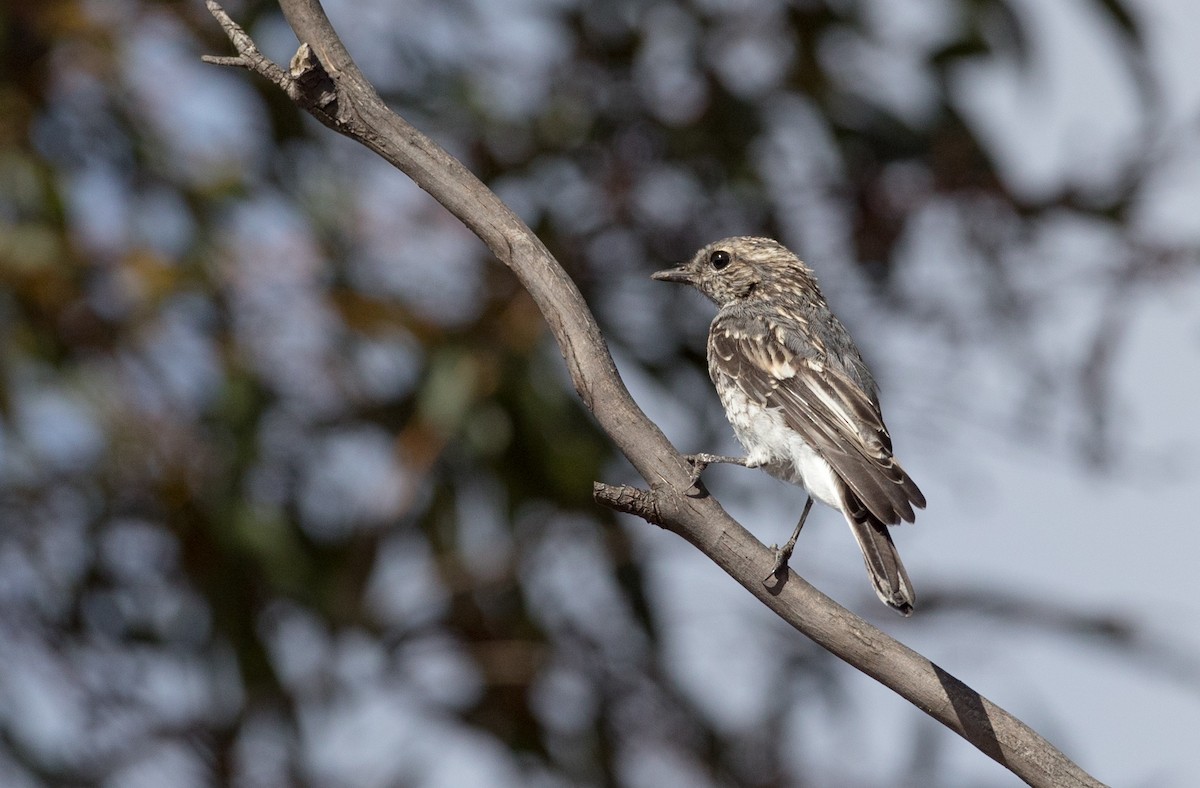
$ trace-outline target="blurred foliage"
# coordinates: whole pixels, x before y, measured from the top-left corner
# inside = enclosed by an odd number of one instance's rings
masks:
[[[423,783],[461,755],[458,777],[516,784],[646,784],[664,770],[723,785],[801,785],[811,777],[779,748],[789,693],[781,692],[774,713],[732,732],[698,709],[665,665],[652,589],[631,536],[590,503],[591,480],[620,473],[608,445],[575,400],[531,302],[471,237],[400,175],[311,122],[261,79],[199,64],[199,54],[229,51],[199,3],[53,1],[0,6],[0,686],[0,784],[394,785]],[[808,256],[858,265],[883,293],[918,206],[945,201],[962,217],[975,251],[1003,271],[1003,243],[1058,209],[1110,223],[1124,218],[1136,181],[1031,196],[1014,193],[951,97],[957,69],[982,59],[1028,57],[1027,30],[1009,2],[942,2],[935,26],[895,30],[880,3],[460,2],[342,5],[331,9],[354,54],[393,105],[459,156],[525,216],[581,285],[620,352],[665,386],[694,379],[697,348],[661,321],[666,305],[639,294],[645,272],[727,232],[776,234]],[[272,5],[245,1],[229,8],[276,60],[289,57],[287,31]],[[825,656],[791,640],[779,647],[801,684],[833,701],[841,690]],[[1093,3],[1120,38],[1132,73],[1143,68],[1136,18],[1116,0]],[[998,284],[991,309],[1019,309]],[[712,439],[721,425],[704,423],[696,440]]]

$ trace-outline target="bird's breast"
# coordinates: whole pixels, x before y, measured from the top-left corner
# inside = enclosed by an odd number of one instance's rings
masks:
[[[746,450],[749,464],[763,469],[776,478],[803,486],[815,498],[836,509],[841,509],[840,481],[829,464],[803,438],[798,432],[787,425],[780,409],[767,407],[749,397],[731,381],[721,380],[716,386],[727,416],[739,441]]]

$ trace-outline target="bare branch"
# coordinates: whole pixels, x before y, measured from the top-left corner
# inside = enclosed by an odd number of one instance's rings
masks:
[[[228,57],[222,56],[212,56],[206,55],[201,58],[203,62],[211,64],[247,68],[253,70],[249,62],[241,56],[232,56]]]
[[[614,510],[639,517],[652,524],[663,526],[664,522],[659,512],[659,496],[655,493],[624,485],[616,486],[594,482],[593,497],[598,503]]]
[[[219,65],[227,65],[245,68],[260,74],[290,93],[285,85],[286,78],[281,68],[263,55],[257,48],[248,34],[232,20],[220,5],[214,0],[206,0],[207,8],[221,26],[239,54],[235,57],[202,56],[202,61]]]
[[[897,692],[1033,786],[1102,786],[1033,730],[925,658],[843,608],[792,572],[769,589],[760,579],[771,570],[775,555],[728,515],[716,500],[690,483],[691,467],[637,406],[618,375],[604,339],[579,290],[532,231],[476,177],[438,145],[388,109],[354,63],[317,0],[281,0],[282,11],[302,44],[289,72],[266,60],[214,0],[207,3],[240,54],[238,58],[215,58],[208,61],[248,68],[268,78],[325,124],[367,146],[402,171],[469,227],[519,279],[543,313],[559,346],[575,388],[604,431],[651,486],[651,491],[597,484],[593,492],[597,501],[619,511],[636,514],[684,537],[789,624],[838,657]]]

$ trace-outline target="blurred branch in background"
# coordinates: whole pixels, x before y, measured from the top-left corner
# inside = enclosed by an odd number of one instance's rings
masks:
[[[367,150],[327,131],[272,84],[198,62],[228,45],[201,3],[53,1],[0,7],[0,784],[231,785],[375,784],[1008,785],[1013,777],[920,712],[784,626],[681,539],[595,507],[591,480],[635,478],[575,397],[536,303],[459,221]],[[891,428],[932,504],[902,548],[923,594],[921,616],[903,625],[904,639],[943,665],[971,665],[972,681],[1114,784],[1191,785],[1200,705],[1186,690],[1200,643],[1183,623],[1200,616],[1188,587],[1200,532],[1181,524],[1200,474],[1191,426],[1200,367],[1196,17],[1187,0],[777,3],[413,0],[325,6],[384,100],[454,154],[531,227],[583,292],[635,397],[673,443],[690,451],[734,448],[702,365],[705,312],[643,278],[724,234],[773,234],[810,261],[880,377]],[[716,471],[705,482],[762,540],[781,540],[803,501],[765,479]],[[815,515],[796,569],[825,589],[858,589],[860,568],[842,528]],[[296,43],[275,3],[249,0],[235,14],[269,58],[285,63]]]

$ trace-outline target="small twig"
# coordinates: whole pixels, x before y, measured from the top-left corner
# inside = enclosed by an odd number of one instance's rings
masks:
[[[599,482],[593,482],[593,497],[597,503],[620,512],[637,516],[652,524],[664,527],[664,521],[659,510],[659,498],[657,493],[625,485],[614,486]]]
[[[283,89],[292,97],[292,92],[289,88],[290,80],[282,68],[263,55],[258,49],[251,38],[224,10],[215,0],[206,0],[206,6],[223,30],[239,55],[234,57],[224,56],[202,56],[202,61],[213,64],[245,68],[261,75]]]
[[[244,58],[240,56],[220,56],[202,55],[201,60],[206,63],[223,66],[239,67],[253,70],[253,66]]]

